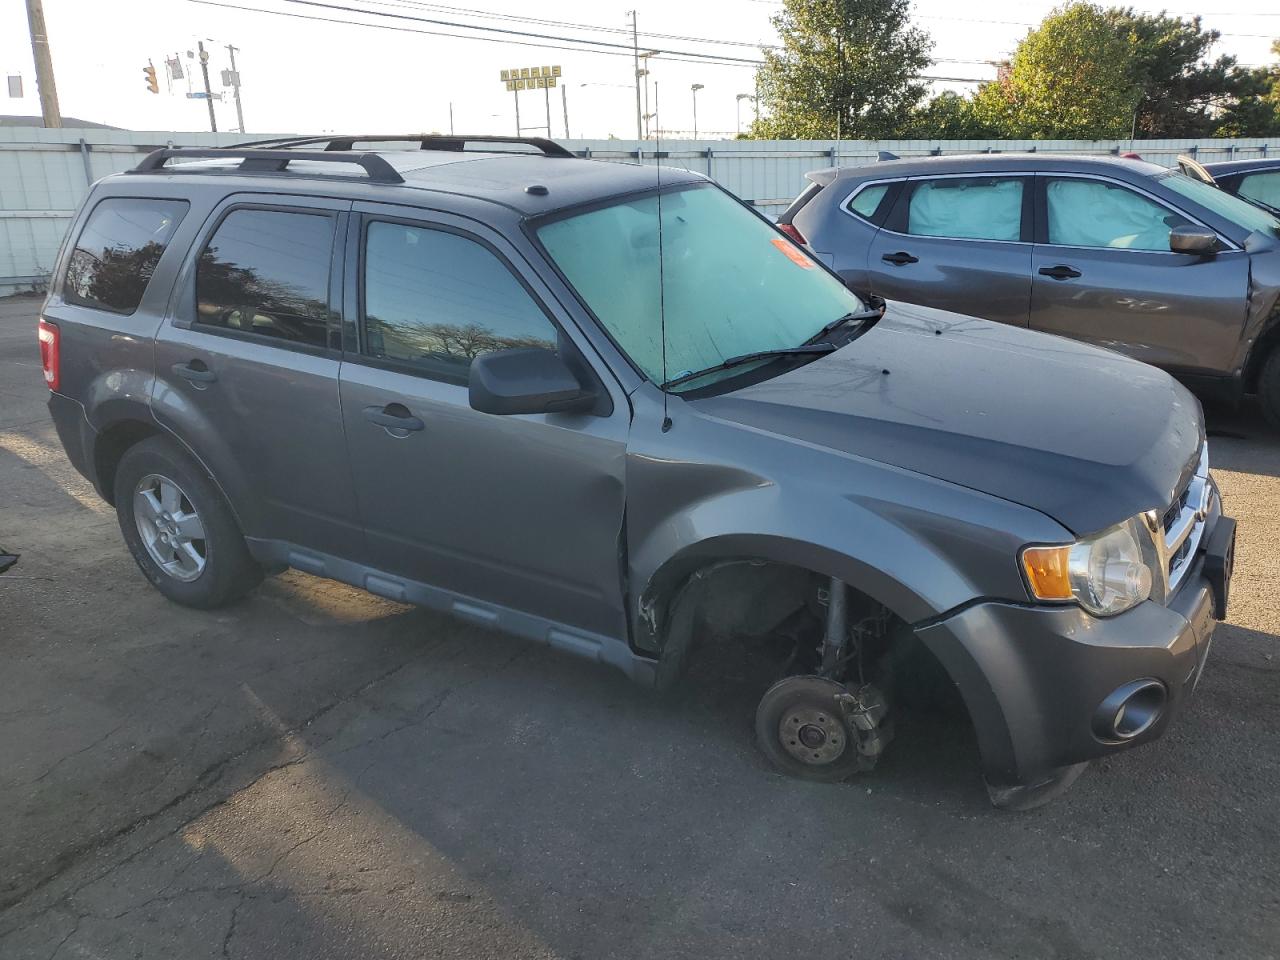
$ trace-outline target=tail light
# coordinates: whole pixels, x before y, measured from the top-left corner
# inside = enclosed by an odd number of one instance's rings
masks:
[[[782,232],[798,244],[807,245],[807,241],[797,228],[792,223],[781,223],[777,225]]]
[[[60,385],[60,338],[59,327],[41,317],[38,326],[38,337],[40,346],[41,360],[45,380],[50,390],[57,391]]]

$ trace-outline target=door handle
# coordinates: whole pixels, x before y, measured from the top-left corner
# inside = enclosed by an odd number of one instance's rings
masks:
[[[918,262],[918,258],[905,251],[899,251],[890,254],[886,254],[881,257],[882,261],[895,265],[904,265]]]
[[[419,431],[424,429],[425,425],[421,419],[413,416],[403,404],[393,402],[384,406],[372,405],[363,408],[363,416],[369,421],[385,428],[412,431]]]
[[[176,375],[191,382],[205,384],[214,382],[217,378],[215,374],[202,360],[194,359],[187,363],[174,364],[171,369]]]
[[[1077,278],[1081,276],[1081,272],[1069,266],[1060,264],[1050,267],[1041,267],[1038,272],[1042,275],[1058,280],[1063,280]]]

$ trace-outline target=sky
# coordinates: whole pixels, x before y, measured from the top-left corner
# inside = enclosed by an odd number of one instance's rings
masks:
[[[560,65],[564,90],[551,91],[551,134],[566,136],[563,107],[567,99],[569,134],[574,138],[636,137],[636,109],[628,10],[589,0],[545,0],[537,5],[509,0],[148,0],[43,0],[63,114],[137,130],[208,130],[206,102],[186,95],[203,89],[197,60],[186,57],[204,39],[214,94],[223,93],[220,71],[229,66],[227,44],[236,46],[245,125],[248,133],[434,132],[515,134],[514,97],[499,80],[502,68]],[[730,136],[751,120],[753,83],[754,66],[692,55],[757,60],[759,44],[777,41],[769,18],[781,8],[774,0],[647,0],[638,11],[640,49],[664,51],[650,60],[649,99],[666,137],[692,136],[695,96],[700,137]],[[916,0],[912,18],[935,39],[930,76],[956,78],[934,83],[935,89],[973,90],[974,81],[995,76],[991,62],[1008,56],[1021,36],[1054,6],[1054,0],[990,0],[981,6],[959,7],[947,0]],[[1218,50],[1253,66],[1268,63],[1271,38],[1280,35],[1280,9],[1273,0],[1220,0],[1223,9],[1202,13],[1205,25],[1223,32]],[[22,76],[25,96],[11,99],[0,85],[0,115],[40,113],[23,0],[0,2],[0,73]],[[547,96],[536,89],[518,94],[523,134],[546,134]],[[554,38],[588,38],[618,47],[589,52],[559,40],[473,30],[420,20],[463,23]],[[229,92],[215,107],[219,130],[237,130],[236,110]],[[1134,0],[1136,10],[1192,15],[1191,6]],[[149,60],[157,67],[161,94],[147,92],[143,72]],[[180,56],[185,78],[169,81],[163,62]]]

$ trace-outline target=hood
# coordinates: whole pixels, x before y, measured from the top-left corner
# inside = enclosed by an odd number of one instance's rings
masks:
[[[833,353],[780,376],[725,395],[691,401],[699,413],[935,477],[1039,510],[1078,535],[1090,534],[1149,509],[1165,509],[1194,469],[1204,432],[1199,406],[1193,395],[1162,371],[1122,355],[1065,339],[938,310],[894,302],[873,329]]]

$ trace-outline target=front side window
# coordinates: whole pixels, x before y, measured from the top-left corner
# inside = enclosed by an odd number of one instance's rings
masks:
[[[127,314],[136,310],[165,248],[189,207],[186,201],[153,199],[111,198],[99,202],[92,211],[70,255],[64,288],[64,299],[85,306]]]
[[[1048,239],[1049,244],[1081,247],[1114,248],[1147,251],[1170,251],[1169,235],[1172,228],[1190,223],[1186,218],[1124,187],[1102,181],[1086,179],[1056,179],[1047,181],[1046,192]]]
[[[1276,210],[1280,210],[1280,171],[1271,171],[1251,174],[1243,177],[1238,188],[1238,196],[1263,203]]]
[[[485,353],[514,348],[556,349],[557,329],[507,266],[482,243],[442,230],[375,221],[367,227],[364,275],[364,353],[375,358],[410,363],[429,375],[452,380],[465,379],[472,360]]]
[[[1280,218],[1273,214],[1217,187],[1175,172],[1160,178],[1162,184],[1231,222],[1247,232],[1261,232],[1272,237],[1280,236]]]
[[[254,335],[311,347],[327,347],[329,326],[328,288],[335,222],[330,215],[253,209],[237,209],[226,215],[199,257],[196,279],[197,325]]]
[[[633,199],[550,222],[537,229],[542,246],[614,340],[648,378],[659,384],[745,354],[803,344],[833,320],[866,308],[841,282],[818,266],[791,241],[718,188],[705,186],[662,193]]]
[[[919,182],[914,185],[909,202],[907,233],[920,236],[1009,241],[1018,241],[1021,237],[1024,181],[1017,178],[982,178],[956,177]]]

